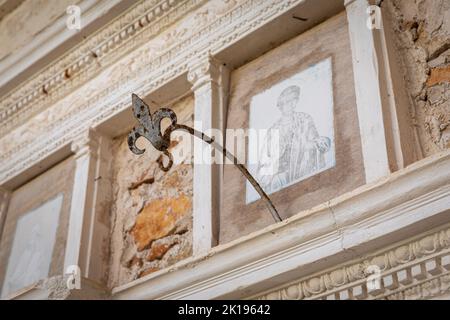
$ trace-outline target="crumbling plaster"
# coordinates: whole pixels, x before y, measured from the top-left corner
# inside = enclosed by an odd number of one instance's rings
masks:
[[[396,49],[399,50],[407,91],[411,99],[411,116],[417,129],[421,147],[424,156],[428,156],[450,147],[450,0],[389,0],[383,2],[382,6],[386,8],[392,21]]]

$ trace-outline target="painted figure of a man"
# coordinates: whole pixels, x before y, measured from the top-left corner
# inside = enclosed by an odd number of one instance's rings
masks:
[[[308,113],[294,111],[298,105],[300,94],[300,87],[292,85],[282,91],[277,101],[277,106],[281,113],[281,117],[272,125],[267,134],[265,143],[260,151],[259,159],[267,159],[259,164],[257,171],[257,178],[264,190],[269,193],[276,191],[305,177],[309,176],[326,166],[324,155],[330,148],[331,141],[329,137],[319,136],[313,120]],[[266,160],[273,161],[275,160],[270,158],[270,152],[269,148],[272,144],[271,140],[275,137],[274,132],[277,132],[279,148],[278,153],[278,167],[273,174],[268,175],[265,167],[270,164]]]

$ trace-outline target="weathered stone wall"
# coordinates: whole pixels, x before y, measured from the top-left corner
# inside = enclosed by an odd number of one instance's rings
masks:
[[[396,47],[399,51],[401,57],[407,89],[412,101],[412,108],[411,113],[414,123],[417,127],[420,143],[425,157],[450,147],[450,0],[389,0],[382,3],[382,7],[386,8],[392,22]]]
[[[114,178],[112,217],[111,257],[109,286],[113,287],[126,283],[166,267],[191,255],[192,247],[192,177],[193,169],[191,152],[180,155],[182,144],[190,139],[189,134],[176,132],[171,135],[173,141],[170,150],[174,155],[175,165],[167,172],[161,171],[156,161],[160,154],[149,143],[145,144],[146,152],[138,157],[129,150],[126,135],[115,139],[113,150],[114,157],[113,174]],[[193,125],[193,96],[189,96],[172,105],[172,109],[177,113],[179,123]],[[182,161],[177,164],[177,158]]]

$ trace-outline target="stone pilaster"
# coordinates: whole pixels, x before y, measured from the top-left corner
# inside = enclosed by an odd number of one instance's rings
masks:
[[[382,100],[379,81],[377,52],[375,50],[374,38],[373,31],[367,27],[369,0],[349,0],[345,2],[349,27],[349,32],[351,45],[356,99],[357,105],[365,172],[366,180],[369,183],[389,174],[390,174],[388,147],[386,141],[385,127],[383,116]],[[368,62],[373,60],[373,64]]]
[[[193,220],[193,249],[194,255],[206,252],[213,246],[217,244],[219,229],[219,216],[221,203],[222,167],[223,161],[215,163],[214,159],[219,159],[222,155],[212,155],[211,146],[196,138],[194,144]],[[226,103],[228,91],[229,71],[225,66],[210,56],[192,66],[188,74],[188,80],[193,84],[192,89],[195,95],[194,124],[195,129],[210,134],[210,129],[218,129],[214,135],[215,141],[223,145],[223,139],[225,127]]]
[[[111,188],[109,177],[111,156],[109,152],[109,139],[92,130],[90,130],[73,142],[72,149],[75,155],[76,165],[70,213],[69,228],[65,255],[64,272],[70,265],[76,265],[80,267],[82,277],[102,283],[106,282],[107,253],[104,249],[107,245],[109,229],[107,214],[110,200]]]

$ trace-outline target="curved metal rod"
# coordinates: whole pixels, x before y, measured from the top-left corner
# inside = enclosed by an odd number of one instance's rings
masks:
[[[176,124],[172,127],[167,128],[164,135],[166,135],[167,130],[171,129],[170,133],[176,130],[183,130],[211,145],[216,149],[221,151],[228,159],[232,161],[252,185],[261,197],[265,202],[271,214],[275,221],[280,222],[282,220],[278,212],[268,196],[258,183],[249,172],[246,167],[242,164],[238,163],[237,158],[232,154],[224,147],[215,141],[210,137],[199,131],[195,129],[185,125]]]
[[[149,140],[156,149],[163,152],[157,160],[159,167],[165,172],[169,171],[173,164],[173,158],[171,154],[168,150],[170,143],[171,133],[176,130],[183,130],[211,145],[216,149],[222,152],[236,166],[252,185],[266,204],[275,221],[280,222],[282,220],[275,207],[268,196],[243,164],[238,163],[237,158],[212,138],[193,128],[185,125],[177,124],[177,117],[173,110],[166,108],[161,108],[152,114],[145,102],[136,95],[132,93],[132,102],[133,112],[140,124],[132,129],[128,136],[128,144],[131,151],[136,154],[139,155],[145,152],[145,149],[139,149],[135,144],[136,140],[141,136]],[[161,135],[161,122],[163,118],[169,118],[172,122],[165,130],[163,135]],[[167,156],[169,161],[166,167],[163,162],[163,154]]]

